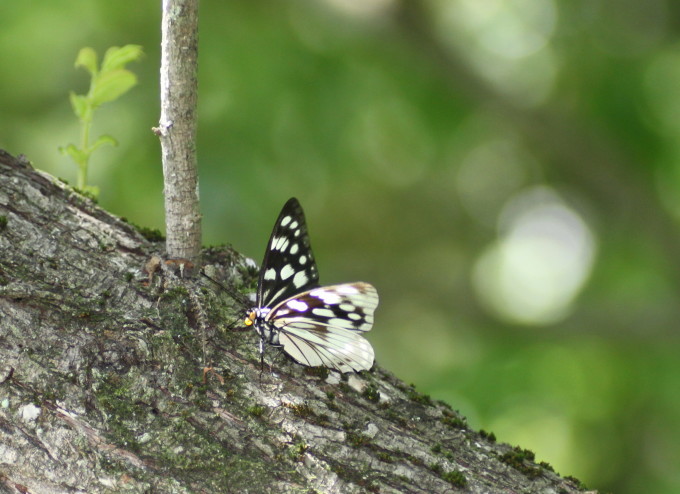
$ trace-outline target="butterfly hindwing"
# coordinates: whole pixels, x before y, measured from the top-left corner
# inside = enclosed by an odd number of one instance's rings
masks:
[[[303,211],[297,199],[291,198],[284,206],[276,222],[268,243],[258,282],[257,303],[259,307],[272,307],[296,294],[318,286],[319,282],[318,272],[310,243]]]
[[[293,331],[280,331],[279,341],[286,353],[299,363],[310,367],[323,366],[343,372],[368,370],[372,367],[374,360],[374,352],[369,342],[359,334],[332,327],[317,326],[306,330],[300,329]]]
[[[319,287],[300,294],[283,302],[269,313],[267,318],[279,332],[279,342],[283,347],[284,351],[300,363],[310,366],[322,365],[342,372],[366,370],[373,366],[374,352],[369,342],[359,334],[372,328],[373,322],[373,314],[378,304],[378,295],[374,287],[366,283],[356,283]]]

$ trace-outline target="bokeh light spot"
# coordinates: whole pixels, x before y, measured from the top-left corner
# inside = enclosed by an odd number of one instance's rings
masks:
[[[473,282],[480,300],[501,318],[511,322],[529,325],[543,325],[558,322],[568,315],[572,303],[590,274],[596,249],[594,237],[587,225],[575,211],[564,204],[557,194],[547,187],[538,187],[526,192],[508,203],[503,214],[501,229],[506,232],[480,256],[474,268]]]

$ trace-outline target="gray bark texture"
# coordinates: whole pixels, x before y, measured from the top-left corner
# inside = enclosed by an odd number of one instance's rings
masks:
[[[33,169],[27,160],[0,153],[0,493],[148,493],[409,492],[530,493],[563,494],[583,491],[575,479],[558,477],[546,464],[535,464],[530,452],[495,442],[492,435],[468,429],[465,419],[447,405],[420,394],[377,365],[371,371],[343,376],[323,369],[309,369],[292,362],[274,348],[266,354],[272,366],[260,371],[257,334],[226,329],[240,309],[227,294],[202,277],[180,279],[162,259],[164,243],[146,239],[137,228],[110,214],[53,177]],[[237,254],[225,248],[203,251],[203,258],[212,275],[228,285],[252,289],[256,272]]]

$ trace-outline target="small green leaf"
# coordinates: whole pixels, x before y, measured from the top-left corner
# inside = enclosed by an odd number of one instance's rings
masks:
[[[88,121],[91,115],[89,105],[86,97],[82,95],[78,95],[73,92],[70,92],[70,99],[71,105],[75,114],[79,119],[84,121]]]
[[[92,97],[92,106],[96,107],[106,102],[112,101],[116,99],[133,87],[137,83],[137,79],[136,75],[129,71],[124,69],[118,69],[113,71],[101,72],[97,78]]]
[[[88,47],[83,47],[79,52],[76,59],[75,63],[75,67],[84,67],[92,76],[96,75],[98,71],[97,66],[97,54],[92,48]]]
[[[107,50],[104,57],[101,68],[102,72],[123,68],[127,63],[139,60],[143,54],[141,45],[127,45],[120,48],[118,47],[112,47]]]
[[[88,158],[88,153],[81,150],[74,145],[70,144],[65,147],[60,147],[59,150],[62,154],[69,156],[78,164],[84,163]]]
[[[118,141],[110,135],[100,135],[97,139],[89,149],[90,154],[91,153],[98,148],[103,145],[108,144],[115,147],[118,146]]]
[[[92,153],[100,147],[107,144],[115,147],[118,143],[114,138],[108,135],[103,135],[98,138],[90,145],[90,132],[94,113],[97,107],[104,103],[115,100],[137,84],[137,76],[124,68],[127,63],[137,60],[143,55],[141,47],[137,45],[127,45],[121,48],[111,47],[106,53],[102,61],[102,68],[98,69],[98,58],[96,52],[91,48],[87,47],[80,50],[75,61],[75,67],[84,67],[90,74],[90,91],[85,95],[78,95],[73,92],[69,94],[70,101],[73,111],[80,121],[82,141],[81,148],[71,144],[65,147],[60,147],[59,151],[63,154],[71,157],[78,167],[78,187],[85,193],[96,196],[100,192],[97,187],[87,185],[87,177],[89,160]]]

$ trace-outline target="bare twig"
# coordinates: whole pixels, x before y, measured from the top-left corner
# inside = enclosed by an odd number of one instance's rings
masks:
[[[160,137],[162,149],[166,222],[167,252],[169,257],[187,259],[196,262],[200,253],[201,233],[196,152],[195,148],[197,87],[198,19],[198,0],[163,0],[161,82],[161,114],[159,126],[155,131]]]

